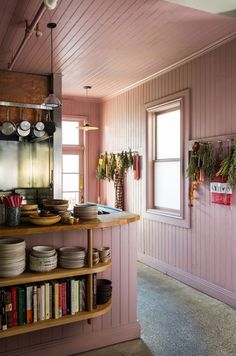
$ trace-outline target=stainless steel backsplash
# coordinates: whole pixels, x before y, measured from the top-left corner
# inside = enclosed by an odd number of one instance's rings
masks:
[[[52,188],[53,176],[53,146],[52,139],[48,139],[44,141],[31,143],[27,142],[4,141],[0,141],[0,191],[5,191],[20,188]]]

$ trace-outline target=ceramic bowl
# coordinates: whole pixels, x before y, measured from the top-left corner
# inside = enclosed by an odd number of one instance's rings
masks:
[[[38,245],[40,246],[33,246],[32,249],[31,254],[32,254],[36,257],[49,257],[55,255],[56,251],[52,246]]]

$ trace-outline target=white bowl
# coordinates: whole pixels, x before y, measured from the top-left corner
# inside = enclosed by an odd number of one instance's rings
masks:
[[[32,254],[37,257],[49,257],[55,255],[56,251],[52,246],[40,245],[38,246],[33,246],[32,249],[31,254]]]

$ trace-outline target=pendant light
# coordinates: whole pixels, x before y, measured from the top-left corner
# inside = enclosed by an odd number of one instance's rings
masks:
[[[90,125],[88,122],[86,123],[82,126],[79,127],[81,131],[82,130],[87,131],[98,130],[98,127]],[[86,90],[86,97],[88,100],[88,92],[92,87],[87,85],[87,86],[82,87]]]
[[[51,92],[48,96],[44,101],[42,105],[43,105],[49,108],[56,108],[61,106],[62,105],[60,100],[59,99],[53,92],[53,82],[52,84],[53,79],[52,77],[51,80]],[[51,76],[53,77],[53,45],[52,30],[57,27],[56,23],[48,23],[47,26],[51,31]]]

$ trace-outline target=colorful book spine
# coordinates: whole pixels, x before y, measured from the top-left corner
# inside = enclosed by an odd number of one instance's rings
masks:
[[[41,286],[41,292],[40,296],[41,300],[40,305],[41,306],[40,313],[40,320],[45,320],[45,286],[43,283]]]
[[[11,287],[12,303],[12,325],[13,327],[18,325],[18,304],[17,297],[18,291],[18,287],[14,286],[15,287]]]
[[[53,287],[51,283],[49,285],[49,319],[52,319],[53,317]]]
[[[6,295],[5,290],[1,290],[0,300],[1,308],[1,329],[3,330],[7,330],[7,321],[5,307],[6,299]]]
[[[74,309],[75,313],[78,313],[79,309],[79,281],[77,280],[75,280],[74,287],[75,291],[73,292],[75,292],[74,301]]]
[[[59,283],[55,281],[53,281],[53,315],[55,319],[58,319],[59,317]]]
[[[97,307],[97,276],[95,272],[93,275],[93,309],[96,309]]]
[[[50,301],[49,288],[49,284],[47,281],[45,284],[45,320],[51,319],[50,318]]]
[[[61,282],[59,282],[58,287],[58,316],[59,318],[62,317],[62,286]]]
[[[67,314],[67,292],[66,288],[67,290],[67,285],[66,281],[63,280],[61,284],[62,288],[62,316],[68,315]]]
[[[86,280],[87,279],[83,278],[81,280],[81,311],[85,311],[86,309]]]
[[[76,280],[72,279],[70,281],[70,291],[71,289],[70,293],[71,299],[70,301],[71,305],[71,315],[74,315],[75,313],[75,281]]]
[[[37,289],[37,285],[34,285],[33,288],[33,321],[34,323],[38,321],[38,300]]]
[[[71,281],[70,279],[66,279],[66,297],[67,311],[67,315],[70,315],[71,313]]]
[[[33,286],[26,286],[26,323],[29,324],[33,322],[33,302]]]
[[[20,326],[24,325],[25,323],[25,311],[26,313],[25,306],[25,288],[21,286],[19,286],[18,289],[18,322]]]
[[[5,299],[6,297],[5,308],[7,324],[7,327],[10,328],[12,327],[12,301],[11,290],[6,290]]]

